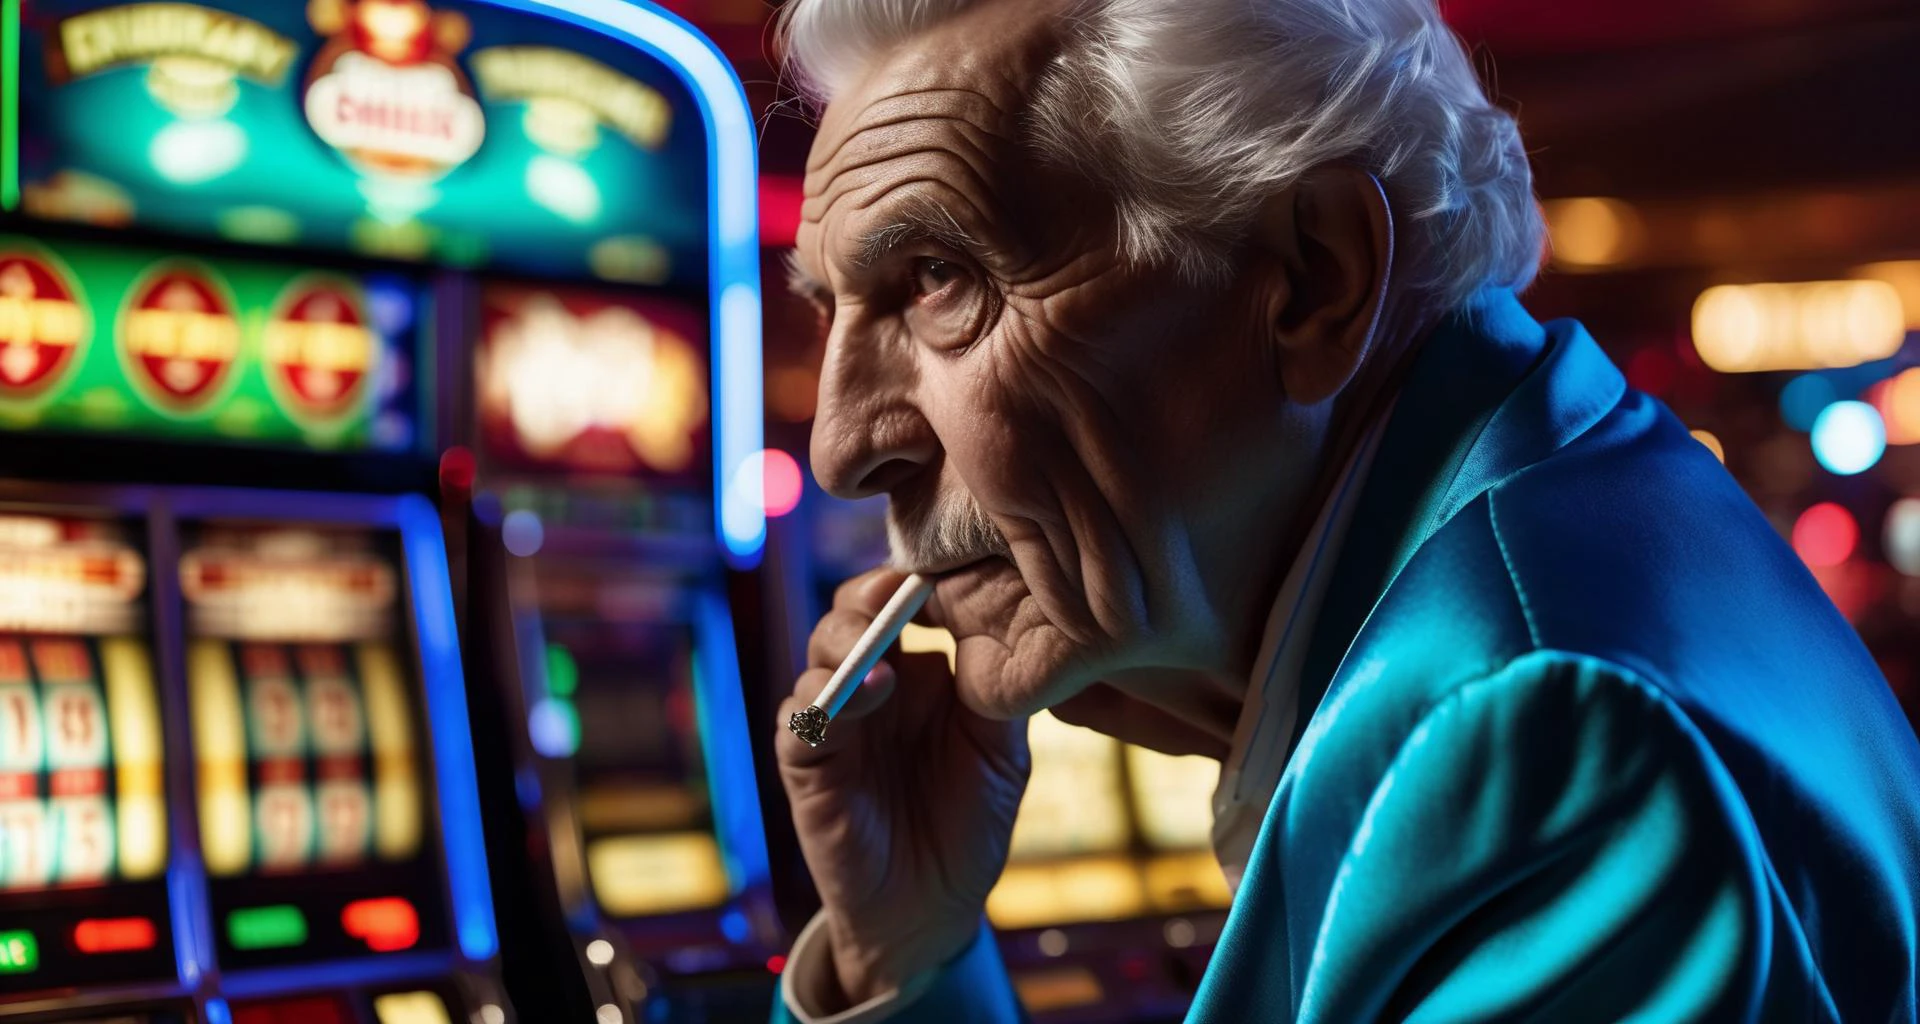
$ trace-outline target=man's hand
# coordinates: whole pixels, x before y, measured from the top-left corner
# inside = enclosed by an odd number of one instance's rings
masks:
[[[809,705],[905,576],[880,568],[849,581],[836,591],[833,609],[818,623],[809,643],[808,668],[781,709],[776,749],[801,846],[824,904],[836,976],[849,1006],[891,989],[962,952],[975,936],[987,895],[1004,867],[1014,819],[1030,770],[1025,720],[992,721],[966,710],[957,699],[952,674],[941,655],[892,655],[874,669],[828,728],[822,746],[810,747],[784,727],[789,715]]]

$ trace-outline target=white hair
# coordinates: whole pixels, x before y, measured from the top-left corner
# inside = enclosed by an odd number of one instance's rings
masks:
[[[1123,251],[1132,259],[1208,278],[1224,271],[1231,246],[1243,240],[1260,204],[1316,166],[1339,159],[1355,162],[1380,178],[1399,221],[1398,285],[1452,307],[1486,286],[1525,287],[1538,271],[1545,231],[1515,119],[1489,102],[1462,47],[1431,0],[1080,0],[1065,17],[1061,49],[1035,90],[1028,116],[1030,139],[1042,157],[1079,171],[1106,189],[1115,203]],[[781,35],[786,67],[808,97],[823,103],[851,84],[874,57],[972,4],[975,0],[792,0],[782,12]]]

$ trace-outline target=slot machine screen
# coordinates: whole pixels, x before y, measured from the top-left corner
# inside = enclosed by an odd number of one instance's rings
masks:
[[[9,510],[0,513],[0,994],[79,984],[167,977],[174,971],[164,875],[168,859],[162,724],[146,623],[147,565],[132,524],[110,519]]]
[[[1202,756],[1172,756],[1129,744],[1125,749],[1129,795],[1140,842],[1145,848],[1143,874],[1148,900],[1156,911],[1171,913],[1223,908],[1231,903],[1231,893],[1212,848],[1212,798],[1220,776],[1220,763]]]
[[[1008,867],[989,896],[987,908],[991,922],[1002,928],[1023,928],[1069,922],[1118,919],[1139,914],[1147,906],[1141,876],[1131,852],[1131,828],[1122,770],[1122,744],[1110,737],[1062,722],[1046,711],[1033,717],[1029,732],[1032,766],[1028,787],[1013,830]]]
[[[696,307],[662,297],[489,284],[482,298],[482,333],[474,358],[476,415],[482,448],[492,466],[517,475],[560,475],[572,478],[641,479],[695,495],[707,492],[711,475],[709,380],[705,317]]]
[[[629,622],[614,623],[548,623],[548,686],[557,693],[571,692],[579,720],[578,748],[573,758],[579,814],[588,870],[595,899],[606,914],[618,918],[636,918],[712,908],[724,904],[730,893],[729,873],[718,841],[700,739],[701,710],[694,681],[695,634],[684,622]]]
[[[426,780],[422,709],[396,537],[364,530],[277,524],[187,524],[179,568],[187,612],[187,665],[203,849],[222,963],[244,967],[444,946],[447,940],[442,881],[431,841],[432,799]]]

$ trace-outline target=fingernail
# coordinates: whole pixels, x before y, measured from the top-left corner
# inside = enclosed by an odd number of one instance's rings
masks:
[[[863,686],[875,684],[880,674],[880,668],[876,665],[874,668],[870,669],[864,677],[862,681]]]

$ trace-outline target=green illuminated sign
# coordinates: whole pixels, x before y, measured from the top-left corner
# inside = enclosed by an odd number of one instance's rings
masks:
[[[578,681],[577,663],[569,650],[561,644],[549,643],[546,651],[548,693],[556,697],[571,697],[577,689]]]
[[[39,959],[36,939],[32,932],[24,930],[0,931],[0,974],[15,974],[32,972],[38,968]]]
[[[402,372],[416,314],[413,294],[402,282],[317,272],[269,263],[190,259],[126,248],[0,235],[0,334],[11,342],[0,356],[0,431],[61,429],[336,450],[408,449],[415,443],[413,422],[400,392],[382,393],[382,382]]]
[[[674,70],[617,39],[549,18],[466,0],[395,3],[266,3],[259,0],[34,0],[22,26],[16,0],[0,0],[1,26],[13,37],[0,66],[19,124],[0,151],[0,184],[18,183],[10,201],[31,217],[112,226],[137,225],[196,236],[347,251],[362,256],[509,267],[520,271],[644,284],[698,285],[706,277],[708,154],[699,106]]]
[[[301,911],[295,906],[282,904],[239,909],[229,914],[227,920],[228,940],[236,950],[254,950],[293,947],[304,944],[307,939],[307,924]]]

